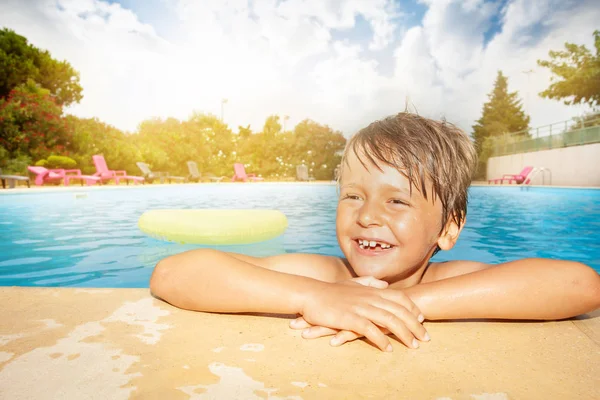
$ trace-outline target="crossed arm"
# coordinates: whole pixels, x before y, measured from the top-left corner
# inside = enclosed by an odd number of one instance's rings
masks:
[[[195,250],[173,256],[160,262],[153,273],[150,285],[153,294],[178,307],[192,310],[230,313],[251,312],[301,314],[307,322],[306,326],[327,327],[330,333],[341,330],[367,337],[383,350],[388,348],[389,340],[381,330],[393,333],[411,348],[414,339],[427,340],[426,332],[421,324],[421,312],[428,320],[485,318],[550,320],[566,318],[592,311],[600,307],[600,277],[594,270],[580,263],[545,259],[528,259],[492,266],[479,263],[457,261],[431,265],[421,284],[406,289],[369,287],[349,283],[352,276],[339,258],[315,255],[293,254],[264,258],[257,258],[208,250]]]

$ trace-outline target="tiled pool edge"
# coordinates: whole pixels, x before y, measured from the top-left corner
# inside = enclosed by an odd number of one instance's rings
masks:
[[[600,393],[600,311],[576,320],[552,322],[445,322],[427,323],[433,340],[417,350],[409,350],[396,343],[392,354],[381,353],[362,341],[337,348],[330,348],[326,339],[307,341],[287,328],[287,320],[280,318],[207,314],[180,310],[152,297],[146,289],[88,289],[0,287],[0,299],[3,317],[0,321],[0,398],[124,398],[133,397],[192,398],[204,394],[220,398],[250,398],[270,395],[300,398],[418,398],[429,399],[598,398]]]

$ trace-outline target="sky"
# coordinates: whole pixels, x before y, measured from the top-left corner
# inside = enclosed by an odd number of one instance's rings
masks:
[[[508,76],[510,91],[518,91],[533,128],[582,115],[586,108],[540,98],[537,94],[550,85],[550,71],[537,65],[536,60],[548,58],[548,51],[563,49],[565,41],[584,45],[593,50],[593,31],[600,28],[600,5],[594,0],[421,0],[417,1],[369,0],[1,0],[0,5],[0,24],[26,37],[34,46],[49,50],[54,58],[68,61],[79,73],[84,96],[81,102],[70,107],[65,111],[83,118],[93,117],[132,133],[143,120],[153,117],[187,119],[194,111],[222,117],[233,130],[249,124],[254,131],[260,131],[268,115],[288,116],[286,129],[307,118],[350,135],[375,120],[409,109],[429,118],[444,118],[470,133],[494,84],[498,69]]]

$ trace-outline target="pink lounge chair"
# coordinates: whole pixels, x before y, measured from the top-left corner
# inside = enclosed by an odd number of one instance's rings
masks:
[[[100,179],[94,176],[82,175],[80,169],[49,169],[39,166],[28,166],[28,170],[36,175],[34,183],[38,186],[48,183],[63,181],[64,185],[68,186],[71,180],[80,180],[82,187],[84,180],[87,185],[96,184]]]
[[[234,181],[239,180],[245,182],[249,180],[254,181],[262,181],[265,179],[261,177],[258,177],[254,174],[248,174],[246,173],[244,165],[241,163],[235,163],[234,166],[234,175],[232,178],[232,182],[236,182]]]
[[[531,179],[528,179],[528,175],[530,174],[534,167],[532,166],[526,166],[521,172],[520,174],[504,174],[501,178],[497,178],[488,180],[488,183],[492,183],[496,184],[498,183],[503,184],[505,180],[510,184],[514,182],[517,184],[523,184],[521,183],[529,184]]]
[[[126,171],[122,170],[109,170],[106,163],[105,158],[101,155],[94,155],[93,158],[94,164],[97,172],[93,175],[99,178],[101,182],[107,181],[113,179],[118,186],[121,180],[125,180],[129,185],[129,181],[134,181],[135,184],[144,183],[144,178],[139,176],[131,176],[127,175]]]

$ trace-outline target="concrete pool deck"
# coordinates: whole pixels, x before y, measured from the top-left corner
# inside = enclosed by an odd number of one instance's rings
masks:
[[[334,181],[313,181],[309,182],[299,181],[274,181],[252,182],[235,182],[226,181],[222,182],[182,183],[163,184],[157,183],[141,185],[116,185],[112,184],[85,186],[75,185],[66,186],[58,185],[35,186],[33,184],[30,189],[23,185],[15,188],[4,189],[0,189],[0,195],[44,193],[77,192],[91,192],[101,190],[121,190],[166,187],[172,188],[196,186],[251,185],[279,185],[334,186],[338,184]],[[530,188],[574,189],[588,189],[599,190],[600,187],[594,186],[568,186],[546,185],[528,185],[504,184],[489,184],[484,181],[473,181],[471,187],[521,188],[525,189]]]
[[[336,348],[330,347],[326,338],[309,341],[301,338],[300,333],[289,329],[287,318],[200,313],[178,309],[152,297],[147,289],[91,289],[0,287],[2,314],[0,321],[0,399],[90,399],[152,398],[169,399],[342,399],[350,398],[486,400],[524,399],[600,399],[600,310],[573,320],[550,322],[425,322],[433,340],[411,351],[395,341],[393,353],[383,353],[361,340]]]

